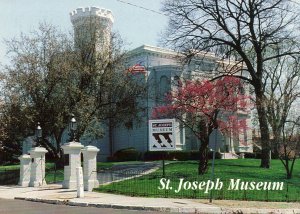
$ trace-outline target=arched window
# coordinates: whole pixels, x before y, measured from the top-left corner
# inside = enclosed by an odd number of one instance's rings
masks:
[[[176,89],[182,87],[182,83],[179,76],[174,76],[174,79],[173,84],[175,88]]]
[[[167,93],[170,91],[170,84],[168,79],[167,76],[161,76],[159,86],[159,90],[161,98],[165,98],[164,97],[166,94]]]
[[[241,95],[245,95],[246,91],[245,93],[245,88],[242,84],[239,88],[239,92]]]

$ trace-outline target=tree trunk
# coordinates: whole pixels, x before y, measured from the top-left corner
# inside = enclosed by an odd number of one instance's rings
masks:
[[[291,166],[289,169],[289,166],[286,170],[287,175],[287,179],[291,179],[292,177],[294,165],[296,159],[296,155],[292,160]],[[287,161],[289,161],[288,159]]]
[[[272,150],[274,154],[274,158],[278,159],[277,158],[279,157],[279,153],[280,137],[280,130],[277,130],[273,131],[273,141],[271,141],[272,149]]]
[[[285,159],[285,163],[284,167],[285,165],[287,179],[291,179],[292,175],[292,171],[290,170],[289,163],[289,159],[286,155]]]
[[[199,153],[199,157],[198,174],[201,175],[202,175],[206,173],[208,169],[208,158],[209,160],[208,154],[208,150],[207,145],[208,147],[208,143],[209,142],[201,141],[201,145],[199,151],[200,155]]]
[[[260,90],[256,90],[256,105],[258,116],[260,128],[261,136],[261,142],[262,150],[261,163],[260,167],[265,168],[270,168],[270,153],[271,149],[270,144],[269,129],[267,119],[267,112],[265,106],[263,94]]]
[[[110,157],[113,157],[113,149],[114,151],[113,146],[113,125],[111,119],[109,119],[109,145]]]

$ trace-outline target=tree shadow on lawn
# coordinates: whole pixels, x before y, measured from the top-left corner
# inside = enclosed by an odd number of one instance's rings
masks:
[[[280,180],[286,180],[286,176],[284,168],[279,161],[272,163],[272,167],[269,169],[259,168],[260,160],[258,159],[251,159],[229,160],[221,160],[217,159],[215,163],[215,169],[216,177],[218,174],[220,178],[230,178],[255,179]],[[167,175],[187,177],[202,177],[196,175],[197,173],[198,161],[187,161],[183,162],[174,162],[174,166],[172,163],[166,167],[166,173]],[[297,180],[299,176],[298,170],[295,168],[293,177],[291,181]],[[211,172],[211,162],[210,160],[208,172],[203,176],[204,180]]]
[[[260,160],[256,159],[249,159],[251,160],[245,159],[237,159],[229,160],[223,159],[219,159],[215,162],[215,166],[226,166],[241,167],[258,168],[259,168],[260,162]],[[211,166],[211,159],[209,163]]]
[[[272,175],[262,175],[258,173],[244,172],[246,173],[236,172],[228,172],[230,173],[230,177],[229,175],[225,176],[220,176],[220,178],[233,179],[240,179],[250,181],[281,181],[286,180],[286,176],[284,175],[283,174],[275,177]],[[218,176],[218,174],[215,175]]]
[[[260,160],[256,159],[251,160],[239,159],[229,160],[221,159],[217,159],[215,163],[215,166],[227,166],[242,167],[259,168]],[[169,163],[171,164],[167,167],[175,167],[176,165],[176,168],[181,167],[186,168],[187,165],[193,166],[197,166],[199,165],[199,161],[198,161],[194,160],[196,161],[184,161]],[[212,162],[212,160],[209,160],[209,162],[208,166],[211,166]],[[255,165],[256,164],[258,165]]]
[[[248,165],[234,164],[227,164],[219,163],[215,163],[215,166],[227,166],[231,167],[229,166],[236,167],[251,168],[259,168],[259,166],[252,165]]]

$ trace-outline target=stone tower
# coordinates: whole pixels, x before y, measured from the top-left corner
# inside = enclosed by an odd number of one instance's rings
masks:
[[[78,8],[70,13],[70,17],[74,28],[75,47],[81,50],[84,50],[100,52],[105,50],[109,47],[111,35],[111,31],[114,19],[111,11],[106,9],[95,7],[87,7],[85,8]]]

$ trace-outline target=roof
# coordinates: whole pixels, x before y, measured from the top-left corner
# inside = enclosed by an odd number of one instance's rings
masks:
[[[138,55],[144,53],[148,53],[157,54],[162,56],[177,57],[183,56],[183,54],[184,53],[180,52],[166,48],[159,47],[155,46],[147,45],[142,45],[128,52],[128,56]],[[218,59],[213,52],[205,52],[201,51],[197,53],[196,56],[201,57],[213,59]]]

